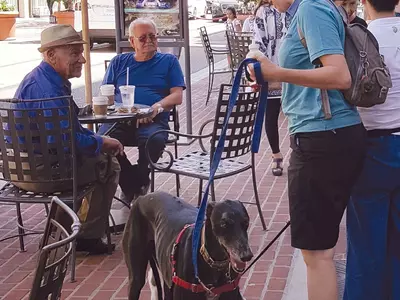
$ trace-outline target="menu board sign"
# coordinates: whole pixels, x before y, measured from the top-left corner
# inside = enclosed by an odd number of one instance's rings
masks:
[[[180,16],[179,0],[124,0],[124,5],[123,10],[124,14],[125,36],[128,36],[128,29],[131,22],[136,19],[142,17],[152,19],[157,26],[159,37],[183,38]]]

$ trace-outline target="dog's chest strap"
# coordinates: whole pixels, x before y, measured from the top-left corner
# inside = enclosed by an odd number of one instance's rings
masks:
[[[192,224],[188,224],[184,226],[184,227],[178,235],[173,246],[171,254],[172,274],[173,274],[172,281],[175,285],[190,291],[194,293],[206,293],[214,295],[218,295],[235,290],[239,285],[240,279],[240,275],[233,280],[221,286],[217,287],[207,287],[201,283],[196,284],[190,283],[180,278],[176,274],[176,267],[177,259],[176,257],[178,246],[187,228],[195,226]]]

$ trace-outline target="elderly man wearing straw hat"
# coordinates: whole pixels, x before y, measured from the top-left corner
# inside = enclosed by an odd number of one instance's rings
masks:
[[[92,195],[88,198],[89,208],[84,219],[83,228],[77,243],[77,250],[97,254],[107,253],[108,249],[107,245],[103,243],[102,238],[108,225],[108,216],[114,194],[118,185],[120,168],[115,156],[123,153],[123,146],[118,140],[103,136],[97,135],[85,128],[76,119],[76,143],[78,155],[78,184],[81,185],[92,182],[96,185]],[[81,37],[70,25],[55,25],[44,30],[41,34],[41,46],[38,50],[43,54],[43,61],[24,78],[16,92],[15,98],[25,100],[29,109],[29,99],[35,99],[50,98],[71,95],[71,84],[68,79],[81,76],[83,64],[86,62],[83,56],[83,46],[84,42]],[[53,186],[33,185],[18,186],[23,189],[35,192],[52,192],[72,189],[71,184]],[[58,107],[57,100],[53,102],[46,102],[47,106]]]

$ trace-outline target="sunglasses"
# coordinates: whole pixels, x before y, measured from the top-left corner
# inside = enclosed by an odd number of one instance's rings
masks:
[[[155,41],[158,37],[157,35],[153,34],[149,34],[147,35],[143,35],[139,37],[133,37],[139,41],[139,42],[144,43],[148,40],[151,41]]]

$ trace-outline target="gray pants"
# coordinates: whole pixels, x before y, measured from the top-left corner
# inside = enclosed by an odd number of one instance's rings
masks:
[[[83,221],[81,217],[82,227],[78,238],[91,239],[102,238],[108,225],[108,220],[112,202],[114,196],[119,182],[120,167],[117,159],[113,156],[101,154],[96,157],[86,157],[82,160],[83,164],[79,166],[77,172],[78,182],[78,186],[83,186],[89,183],[94,183],[95,186],[93,192],[89,194],[86,198],[89,208]],[[57,183],[50,185],[46,184],[24,183],[12,182],[17,186],[22,189],[34,192],[45,192],[49,193],[65,191],[72,189],[72,182]],[[70,221],[66,214],[57,213],[56,219],[68,229],[70,228]]]

